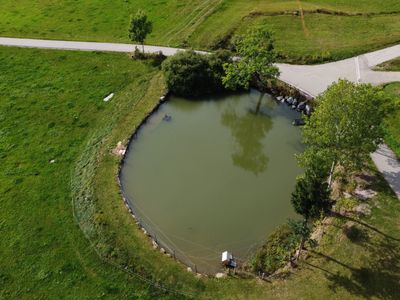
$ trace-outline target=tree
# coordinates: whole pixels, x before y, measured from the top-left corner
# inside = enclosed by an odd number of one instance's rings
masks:
[[[386,96],[377,89],[365,84],[357,85],[346,80],[339,80],[339,82],[333,84],[320,96],[316,98],[315,103],[316,104],[315,111],[307,121],[303,129],[303,138],[308,147],[304,154],[300,156],[300,161],[307,162],[317,153],[323,153],[322,156],[329,158],[332,164],[332,171],[337,164],[349,170],[359,170],[368,159],[371,152],[375,151],[382,140],[383,135],[382,124],[388,109]]]
[[[319,217],[322,213],[326,213],[331,207],[330,192],[328,185],[325,179],[315,175],[310,171],[306,172],[305,174],[297,178],[295,189],[293,193],[292,192],[291,202],[294,209],[298,214],[302,215],[307,223],[310,219]]]
[[[221,80],[224,73],[222,65],[231,60],[230,55],[225,52],[217,52],[214,54],[207,55],[199,54],[193,51],[182,51],[173,56],[166,59],[163,63],[162,67],[167,86],[170,91],[177,95],[188,97],[194,97],[222,90],[223,88]]]
[[[131,19],[129,30],[129,36],[131,40],[131,41],[140,43],[142,46],[142,50],[144,54],[144,42],[148,34],[152,32],[152,23],[148,18],[145,12],[139,9],[135,16],[132,16]]]
[[[274,49],[274,43],[271,32],[264,27],[250,29],[245,35],[240,36],[235,40],[234,45],[239,58],[231,62],[224,65],[226,75],[223,78],[223,83],[226,88],[231,89],[243,88],[248,89],[251,81],[255,78],[259,84],[264,84],[266,80],[275,79],[279,74],[279,70],[274,64],[276,60],[276,55]]]

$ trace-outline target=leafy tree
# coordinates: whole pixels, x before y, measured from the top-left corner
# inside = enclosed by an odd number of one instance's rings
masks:
[[[129,36],[131,40],[131,41],[140,43],[142,46],[142,50],[144,54],[144,42],[148,34],[152,32],[152,23],[148,18],[145,12],[139,9],[135,16],[132,16],[131,19],[129,30]]]
[[[296,182],[295,191],[292,193],[291,202],[295,211],[299,214],[303,216],[306,221],[318,217],[323,213],[327,212],[331,208],[330,191],[328,185],[325,179],[318,176],[309,171],[310,172],[306,172],[303,176],[298,177]]]
[[[248,89],[253,77],[257,80],[259,84],[264,84],[265,81],[276,78],[279,74],[279,70],[274,64],[276,60],[276,54],[274,50],[274,43],[271,32],[264,27],[250,29],[245,35],[240,36],[235,40],[234,45],[239,58],[230,63],[225,64],[224,67],[226,74],[223,78],[223,83],[226,88],[232,89],[243,88]]]
[[[364,84],[358,85],[345,80],[339,80],[339,82],[333,84],[320,96],[315,99],[316,109],[303,128],[303,134],[304,142],[310,147],[304,154],[300,156],[300,160],[306,163],[311,160],[316,153],[324,153],[319,155],[334,162],[332,167],[339,164],[346,169],[353,170],[361,169],[364,162],[368,160],[370,153],[376,150],[378,145],[382,142],[383,132],[381,125],[387,112],[388,107],[385,103],[391,101],[386,101],[386,97],[383,93],[369,85]]]
[[[215,54],[207,55],[199,54],[193,51],[184,51],[166,59],[163,64],[162,67],[167,86],[174,94],[187,97],[195,97],[224,89],[223,88],[221,80],[224,73],[222,65],[231,60],[230,55],[226,52],[216,52]]]

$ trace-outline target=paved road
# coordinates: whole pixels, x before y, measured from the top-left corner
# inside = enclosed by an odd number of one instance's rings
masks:
[[[391,151],[387,145],[381,145],[377,151],[371,154],[371,156],[378,169],[383,175],[399,199],[400,199],[400,164],[392,150]]]
[[[347,79],[354,82],[365,83],[370,83],[374,85],[378,85],[389,82],[400,81],[400,72],[377,72],[370,69],[381,63],[395,58],[400,57],[400,45],[398,45],[381,50],[369,53],[356,57],[335,62],[317,65],[299,65],[279,64],[282,80],[314,97],[325,91],[328,86],[339,79]]]
[[[395,58],[400,56],[400,45],[391,47],[344,60],[325,64],[309,66],[299,65],[277,64],[281,72],[280,79],[309,95],[314,97],[325,91],[329,85],[341,78],[360,83],[370,83],[374,85],[397,81],[400,81],[400,72],[377,72],[372,70],[373,67],[381,63]],[[85,42],[27,39],[0,37],[0,45],[10,46],[71,50],[92,51],[127,52],[133,52],[136,47],[140,45],[109,43]],[[371,157],[400,200],[400,163],[396,158],[394,154],[386,145],[382,145]],[[167,56],[173,55],[182,49],[154,46],[145,46],[145,52],[150,53],[155,53],[160,51]]]
[[[53,40],[31,39],[14,38],[0,37],[0,45],[7,46],[25,47],[34,48],[52,49],[67,50],[90,51],[109,52],[115,52],[130,53],[134,52],[136,46],[141,50],[143,46],[136,44],[110,43],[91,42],[69,41]],[[158,46],[151,46],[145,45],[144,48],[146,53],[156,53],[161,51],[164,55],[169,56],[176,54],[178,51],[182,51],[184,49],[166,47]],[[196,51],[200,53],[206,53],[201,51]]]

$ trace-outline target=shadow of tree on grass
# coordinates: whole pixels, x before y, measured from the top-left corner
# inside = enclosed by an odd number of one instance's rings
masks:
[[[319,266],[308,263],[306,265],[324,271],[325,276],[329,281],[329,288],[335,292],[338,288],[343,288],[353,295],[361,296],[367,299],[374,297],[381,299],[397,300],[400,296],[400,242],[384,237],[373,243],[369,242],[364,244],[365,249],[369,256],[368,261],[368,266],[354,267],[333,257],[320,252],[312,251],[313,254],[330,262],[337,264],[351,272],[350,276],[344,272],[339,272],[334,273]]]

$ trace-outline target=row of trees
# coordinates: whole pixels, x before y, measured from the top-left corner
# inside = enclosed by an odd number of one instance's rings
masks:
[[[298,258],[310,232],[309,227],[311,222],[330,211],[332,203],[330,196],[330,189],[332,181],[339,176],[347,176],[353,172],[362,170],[365,165],[369,160],[370,153],[375,151],[383,139],[382,122],[390,109],[386,95],[378,89],[366,84],[355,84],[346,80],[341,80],[333,84],[320,96],[315,99],[315,111],[307,121],[302,131],[303,140],[307,147],[303,154],[298,156],[299,162],[306,172],[297,179],[296,187],[291,200],[295,211],[303,217],[302,226],[298,226],[297,230],[302,237],[302,241],[296,258]],[[335,175],[335,171],[339,165],[342,171]]]

